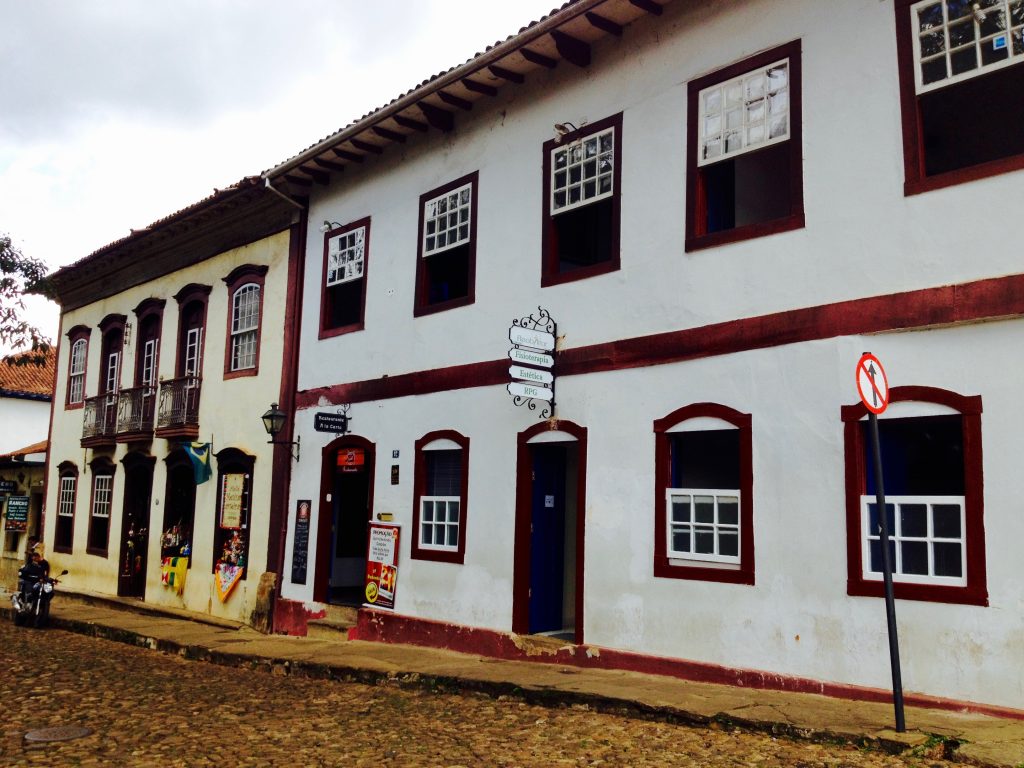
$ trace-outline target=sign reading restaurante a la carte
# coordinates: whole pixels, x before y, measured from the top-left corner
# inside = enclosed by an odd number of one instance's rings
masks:
[[[556,342],[557,324],[546,309],[538,307],[538,314],[514,320],[507,334],[512,346],[507,355],[513,363],[508,370],[512,381],[506,387],[516,406],[525,405],[531,411],[537,410],[540,402],[539,418],[553,418],[555,410],[555,376],[553,371]]]

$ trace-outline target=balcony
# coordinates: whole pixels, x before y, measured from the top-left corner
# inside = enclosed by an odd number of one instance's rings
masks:
[[[118,397],[116,435],[116,441],[121,442],[126,442],[151,439],[153,435],[155,406],[157,394],[156,386],[144,385],[121,390]]]
[[[84,399],[83,427],[81,443],[82,447],[96,447],[113,446],[115,442],[116,427],[117,423],[118,393],[110,393]]]
[[[160,386],[157,413],[156,437],[172,439],[196,439],[199,434],[198,418],[201,384],[201,378],[194,376],[185,376],[179,378],[161,381]]]

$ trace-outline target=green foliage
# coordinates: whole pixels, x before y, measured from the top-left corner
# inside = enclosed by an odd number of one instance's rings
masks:
[[[25,308],[23,298],[27,294],[49,296],[49,287],[46,280],[47,266],[42,261],[26,256],[13,245],[9,235],[0,234],[0,345],[17,351],[16,355],[4,357],[3,361],[9,365],[43,365],[52,343],[41,331],[22,317]]]

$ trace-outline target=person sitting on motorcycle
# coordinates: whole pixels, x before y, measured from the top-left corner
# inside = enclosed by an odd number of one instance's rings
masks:
[[[42,553],[37,549],[33,549],[31,555],[31,561],[20,569],[19,574],[19,590],[23,596],[28,597],[32,587],[42,579],[48,576],[49,572],[49,563],[42,557]]]

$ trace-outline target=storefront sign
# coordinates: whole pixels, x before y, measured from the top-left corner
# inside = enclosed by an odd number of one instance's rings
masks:
[[[319,412],[314,415],[314,427],[315,431],[347,435],[349,418],[346,412],[339,413],[327,412]]]
[[[345,448],[338,451],[337,459],[337,465],[344,472],[354,472],[363,470],[365,467],[365,451],[361,448]]]
[[[28,515],[29,507],[29,496],[9,496],[7,499],[5,529],[10,532],[23,532],[27,530]]]
[[[557,325],[546,309],[538,307],[538,313],[514,320],[507,335],[513,346],[507,355],[516,364],[509,367],[510,382],[506,388],[515,406],[524,406],[531,411],[537,411],[540,418],[545,419],[555,418],[555,376],[554,367]]]
[[[232,473],[223,475],[221,503],[221,514],[220,527],[227,529],[238,529],[242,527],[243,519],[243,496],[245,480],[245,475],[240,473]]]
[[[371,607],[393,610],[397,583],[399,543],[400,539],[400,526],[372,521],[369,525],[369,530],[365,587],[366,604]]]
[[[16,482],[12,480],[0,480],[0,494],[11,494],[15,492],[17,488]]]
[[[298,500],[297,505],[293,541],[291,582],[295,584],[306,584],[311,510],[311,500]]]

